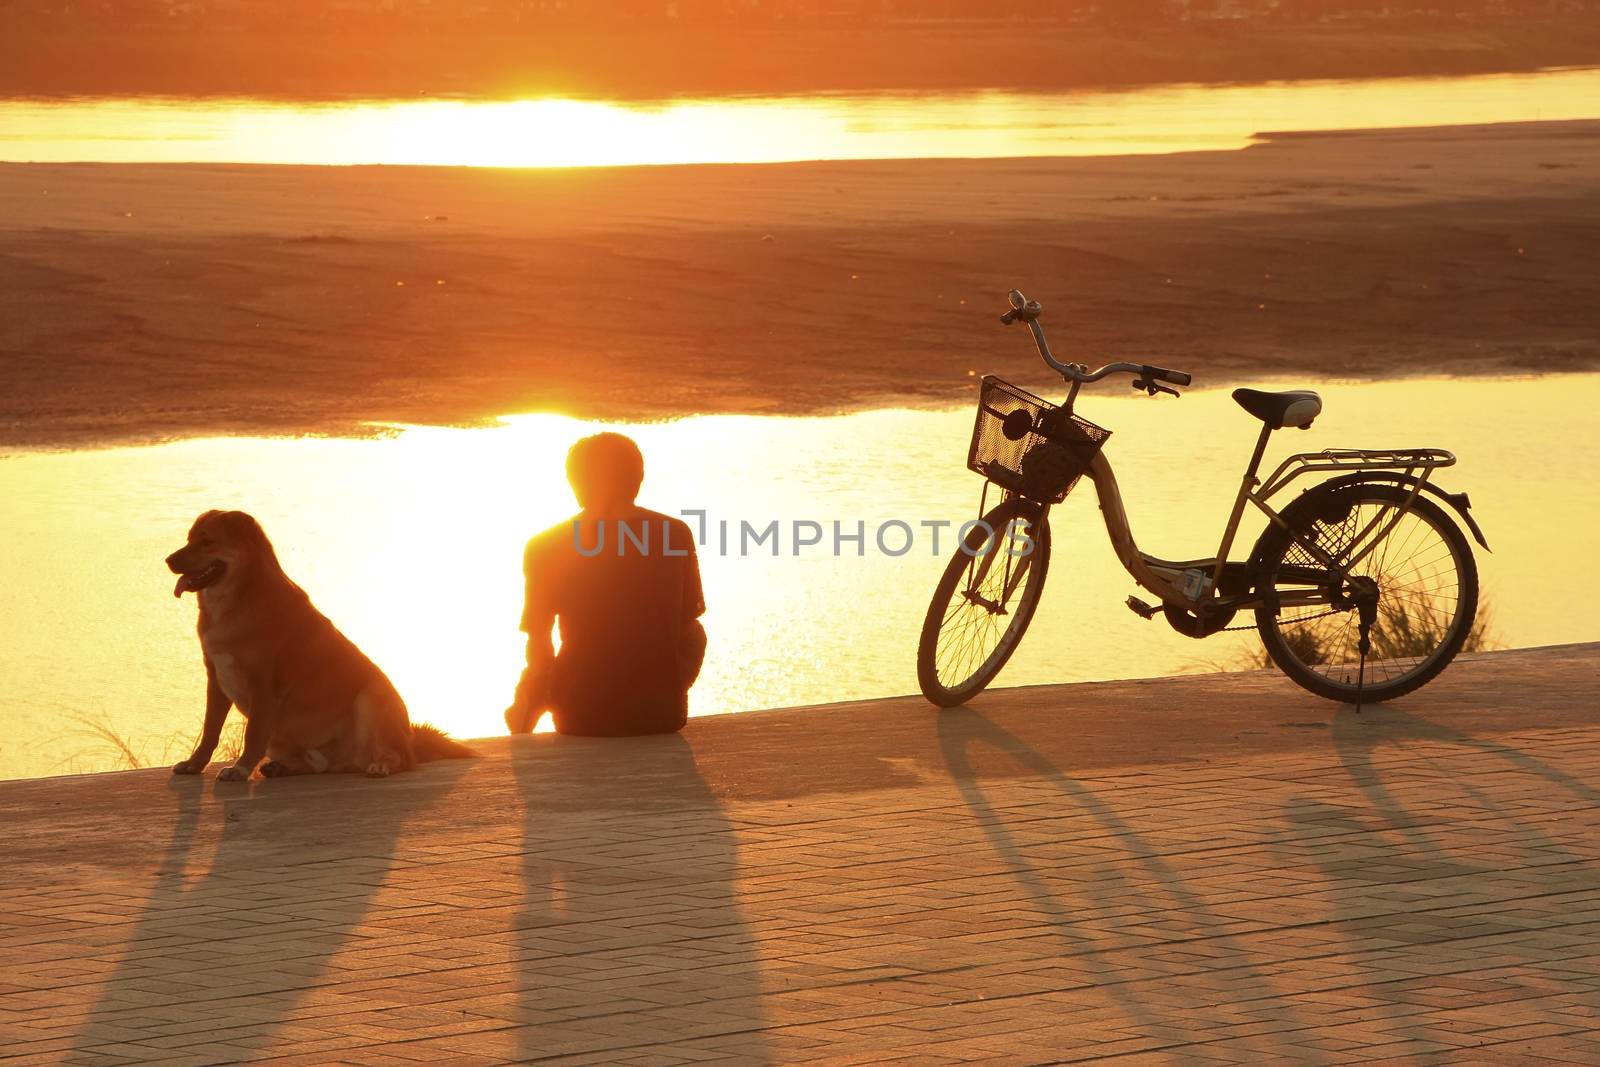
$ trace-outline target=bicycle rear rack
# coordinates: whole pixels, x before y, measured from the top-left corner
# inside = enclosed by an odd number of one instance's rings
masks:
[[[1321,452],[1297,454],[1287,457],[1263,483],[1256,496],[1263,500],[1276,494],[1297,478],[1309,474],[1341,471],[1376,470],[1402,471],[1425,482],[1432,470],[1456,464],[1455,454],[1443,449],[1420,448],[1416,449],[1329,449]]]

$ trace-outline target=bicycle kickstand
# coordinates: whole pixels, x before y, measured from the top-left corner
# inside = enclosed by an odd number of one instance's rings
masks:
[[[1358,650],[1359,654],[1357,696],[1355,707],[1356,714],[1361,714],[1363,708],[1364,690],[1365,662],[1371,650],[1370,633],[1376,619],[1377,597],[1377,588],[1368,580],[1361,584],[1356,599],[1359,621],[1359,631]]]
[[[1363,708],[1365,659],[1369,648],[1369,642],[1365,635],[1362,636],[1360,650],[1360,660],[1358,668],[1358,676],[1357,699],[1355,705],[1355,714],[1361,715]]]

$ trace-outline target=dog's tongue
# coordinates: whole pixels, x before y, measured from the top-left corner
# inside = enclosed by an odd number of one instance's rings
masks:
[[[182,594],[189,589],[188,584],[190,576],[186,574],[179,574],[174,589],[173,594],[175,598],[181,598]]]

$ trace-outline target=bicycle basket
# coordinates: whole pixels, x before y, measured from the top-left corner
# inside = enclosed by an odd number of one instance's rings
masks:
[[[1061,503],[1094,459],[1110,432],[995,377],[982,378],[978,409],[968,459],[968,467],[1002,488],[1042,502]]]

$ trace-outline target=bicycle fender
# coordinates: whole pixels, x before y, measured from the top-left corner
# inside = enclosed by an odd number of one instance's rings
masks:
[[[1277,535],[1278,528],[1270,523],[1261,532],[1252,548],[1246,567],[1246,574],[1252,591],[1263,595],[1263,608],[1275,616],[1281,612],[1275,589],[1269,586],[1263,589],[1258,577],[1269,541]],[[1280,514],[1282,519],[1292,530],[1300,521],[1303,513],[1323,502],[1330,495],[1319,491],[1326,482],[1308,488],[1285,506]],[[1316,516],[1331,522],[1339,517],[1325,512]]]
[[[1392,483],[1404,488],[1415,485],[1418,479],[1399,472],[1356,472],[1319,483],[1307,488],[1281,511],[1282,517],[1292,528],[1306,511],[1320,507],[1337,506],[1337,490],[1360,483]],[[1429,483],[1423,483],[1422,490],[1446,502],[1462,519],[1479,545],[1492,552],[1480,528],[1470,513],[1470,501],[1466,493],[1449,493]],[[1260,591],[1256,580],[1267,543],[1277,528],[1270,524],[1262,532],[1252,549],[1247,566],[1251,589]],[[1313,514],[1327,521],[1336,521],[1343,516],[1328,511]],[[1275,614],[1278,609],[1269,592],[1267,607]]]
[[[1463,521],[1477,543],[1487,551],[1493,551],[1480,527],[1470,512],[1471,504],[1466,492],[1450,493],[1430,482],[1423,482],[1421,490],[1447,503]],[[1321,490],[1332,491],[1352,484],[1386,482],[1409,488],[1417,484],[1418,478],[1399,472],[1355,472],[1355,473],[1334,478],[1311,487],[1302,496]]]

